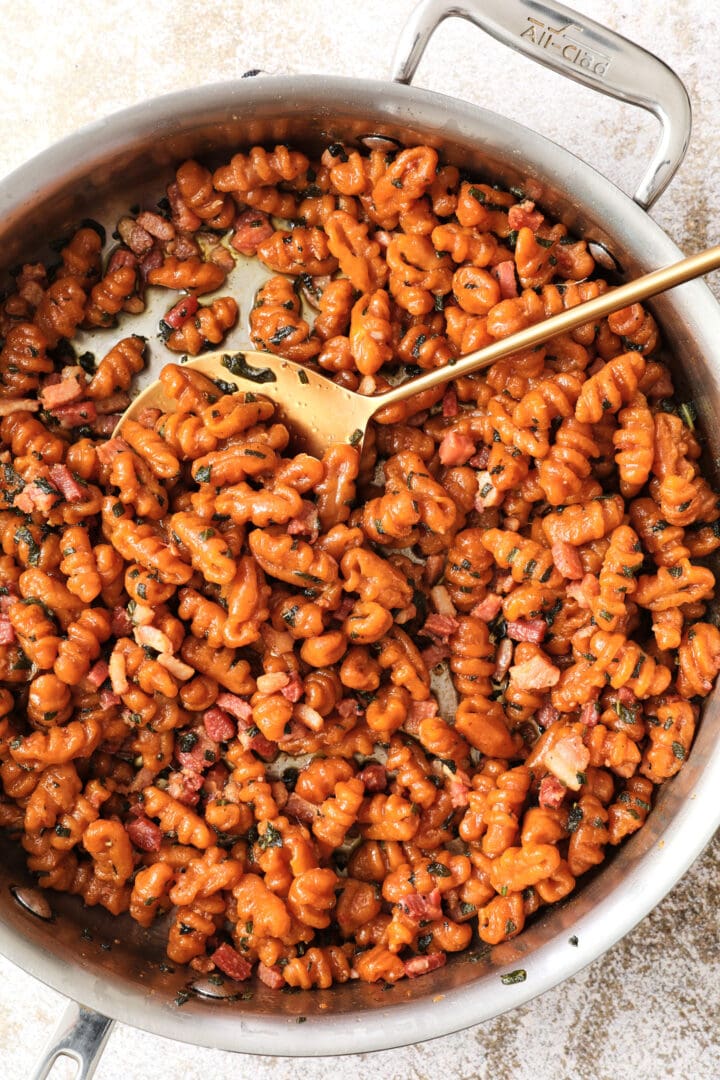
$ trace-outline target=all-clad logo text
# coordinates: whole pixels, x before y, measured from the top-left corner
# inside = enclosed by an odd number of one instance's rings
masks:
[[[568,63],[601,78],[606,75],[611,62],[609,56],[585,47],[576,35],[582,34],[582,27],[572,23],[556,28],[533,17],[528,17],[526,26],[520,36],[543,50],[554,50]]]

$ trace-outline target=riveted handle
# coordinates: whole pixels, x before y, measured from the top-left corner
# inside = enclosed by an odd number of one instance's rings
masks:
[[[67,1007],[29,1080],[44,1080],[48,1076],[56,1062],[62,1058],[70,1059],[77,1067],[72,1080],[89,1080],[95,1072],[105,1045],[112,1029],[114,1021],[96,1012],[89,1010],[74,1002],[69,1002]]]
[[[410,82],[431,37],[440,23],[451,16],[467,19],[502,43],[553,70],[602,93],[645,109],[659,120],[661,127],[659,143],[633,197],[642,208],[649,209],[672,179],[685,155],[691,131],[691,105],[685,86],[676,74],[659,58],[615,32],[559,3],[526,0],[422,0],[403,29],[396,50],[393,66],[393,80],[404,83]]]

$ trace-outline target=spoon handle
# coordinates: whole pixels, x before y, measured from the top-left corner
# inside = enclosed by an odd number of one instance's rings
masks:
[[[655,295],[720,267],[720,249],[719,245],[642,276],[604,294],[528,327],[515,334],[466,355],[453,364],[436,369],[383,393],[372,399],[376,406],[374,411],[442,384],[453,379],[485,368],[507,355],[533,347],[559,334],[568,332],[594,319],[601,318],[634,303]]]

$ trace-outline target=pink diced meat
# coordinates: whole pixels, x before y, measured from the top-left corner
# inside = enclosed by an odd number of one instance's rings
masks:
[[[428,920],[429,921],[441,919],[443,915],[441,904],[441,897],[440,890],[436,887],[429,894],[413,893],[407,894],[400,899],[398,905],[405,915],[414,921]]]
[[[97,410],[94,401],[78,401],[71,404],[62,405],[48,410],[61,426],[69,429],[94,423],[97,418]]]
[[[34,481],[25,486],[22,492],[15,497],[14,506],[26,514],[30,514],[37,510],[43,514],[48,514],[60,500],[60,493],[54,490],[47,491]]]
[[[518,230],[525,227],[530,228],[534,233],[541,226],[544,220],[544,215],[539,211],[535,209],[535,203],[529,199],[524,201],[511,207],[508,212],[508,224],[512,230]]]
[[[318,816],[319,808],[314,804],[298,795],[294,792],[289,794],[284,810],[285,813],[308,825],[312,824]]]
[[[507,260],[500,263],[495,266],[495,272],[500,288],[501,299],[512,299],[518,296],[517,284],[514,260]]]
[[[586,610],[591,610],[593,601],[599,594],[599,582],[597,577],[591,574],[587,574],[578,582],[572,582],[566,587],[566,591],[569,596],[576,600],[579,606]]]
[[[453,617],[449,615],[437,614],[431,614],[426,620],[420,632],[423,635],[429,637],[438,644],[446,644],[452,634],[456,632],[458,628],[458,621]]]
[[[197,312],[199,304],[196,295],[191,293],[185,296],[172,308],[163,316],[163,322],[172,329],[179,329]]]
[[[542,619],[521,619],[506,623],[506,633],[508,637],[517,642],[526,642],[539,643],[544,640],[547,630],[547,623]]]
[[[186,770],[171,773],[168,779],[167,793],[185,805],[192,806],[197,804],[200,797],[199,792],[203,784],[203,777],[202,773]]]
[[[236,981],[246,981],[252,973],[252,965],[240,953],[227,943],[223,943],[211,954],[210,958],[219,969],[230,978]]]
[[[434,644],[421,651],[421,656],[429,670],[446,660],[450,657],[450,649],[448,644]]]
[[[576,547],[564,541],[557,541],[552,545],[551,552],[554,564],[563,576],[571,580],[580,580],[583,576],[583,569],[581,560]]]
[[[206,733],[213,742],[217,743],[230,741],[236,734],[237,726],[228,712],[214,705],[204,713],[203,722]]]
[[[452,806],[456,808],[462,808],[467,807],[469,800],[469,793],[470,789],[468,785],[457,779],[453,779],[448,786],[448,790],[451,800]]]
[[[451,419],[457,416],[459,411],[458,401],[456,392],[452,389],[448,389],[445,393],[442,402],[442,416],[447,419]]]
[[[73,375],[52,384],[45,384],[41,390],[39,395],[41,403],[46,410],[53,410],[60,406],[67,405],[82,398],[85,391],[85,387],[77,376]]]
[[[486,622],[491,622],[497,617],[502,607],[502,599],[499,595],[492,593],[488,593],[483,600],[473,607],[470,614],[474,617],[482,620]]]
[[[109,673],[108,664],[103,660],[98,660],[91,669],[86,678],[89,683],[95,688],[99,688],[108,677]]]
[[[598,704],[593,701],[585,703],[582,708],[580,714],[580,723],[589,728],[595,727],[599,720],[600,713]]]
[[[219,758],[219,748],[218,743],[211,739],[204,728],[197,728],[190,732],[183,733],[179,736],[176,757],[183,769],[200,773],[210,768]]]
[[[297,703],[304,694],[304,686],[303,681],[297,672],[293,672],[289,674],[287,683],[280,690],[281,694],[288,700],[293,703]]]
[[[269,966],[260,961],[257,970],[257,974],[260,980],[266,985],[272,989],[281,989],[285,984],[285,980],[278,965]]]
[[[56,464],[49,467],[49,473],[51,481],[58,489],[67,502],[73,502],[79,501],[85,497],[87,489],[82,487],[73,476],[71,471],[66,465]]]
[[[551,774],[544,777],[540,783],[538,800],[540,807],[544,808],[553,809],[559,808],[563,801],[567,790],[563,784],[553,775]]]
[[[215,704],[228,712],[237,720],[252,721],[252,709],[249,703],[242,698],[229,692],[224,692],[218,695]]]
[[[521,690],[544,690],[556,685],[560,678],[560,669],[553,664],[546,657],[540,655],[514,666],[510,669],[510,676],[514,686]]]
[[[366,791],[374,793],[385,791],[388,781],[387,772],[384,766],[378,763],[372,763],[367,765],[357,774],[357,778],[364,783]]]
[[[127,833],[135,847],[143,851],[150,852],[159,851],[162,840],[162,832],[158,825],[143,814],[130,821],[125,827]]]
[[[439,456],[441,464],[448,467],[463,465],[471,459],[476,451],[476,443],[469,436],[454,432],[449,432],[443,438],[439,447]]]
[[[536,712],[536,719],[538,724],[544,729],[546,729],[559,719],[560,714],[556,708],[551,703],[547,702]]]
[[[506,675],[512,661],[514,648],[511,640],[507,638],[503,638],[498,647],[496,655],[496,665],[494,677],[496,681],[501,682]]]
[[[233,248],[242,254],[249,256],[255,255],[260,244],[271,237],[275,230],[267,213],[249,208],[238,215],[234,223],[234,230],[230,243]]]
[[[414,978],[441,967],[445,965],[446,961],[446,952],[435,952],[424,955],[414,956],[405,962],[405,974],[410,978]]]

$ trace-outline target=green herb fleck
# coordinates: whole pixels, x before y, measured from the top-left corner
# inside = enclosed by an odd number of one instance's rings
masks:
[[[15,543],[25,543],[28,549],[28,553],[27,557],[29,565],[34,566],[38,564],[40,555],[40,548],[34,539],[27,526],[21,526],[16,531],[14,537]]]
[[[583,819],[583,812],[581,807],[576,803],[574,803],[569,811],[568,818],[567,828],[570,833],[574,833],[581,823]]]
[[[282,834],[268,821],[264,833],[258,837],[258,846],[263,850],[274,847],[279,847],[283,846]]]
[[[190,753],[193,749],[198,741],[199,736],[194,732],[189,732],[181,735],[178,740],[179,749],[183,753]]]
[[[237,392],[239,388],[238,388],[237,384],[220,379],[212,379],[214,383],[223,395],[231,395]]]
[[[228,354],[224,355],[221,362],[233,375],[245,378],[258,384],[276,382],[276,375],[270,368],[254,368],[248,365],[242,351],[232,355]],[[270,341],[274,344],[280,343],[275,339],[284,340],[279,335],[285,330],[292,332],[293,328],[285,328],[279,332]]]
[[[501,975],[501,982],[505,985],[512,985],[524,982],[527,978],[527,973],[525,969],[517,969],[511,972]]]
[[[432,861],[428,867],[428,871],[432,876],[445,878],[451,876],[451,871],[443,864],[437,861]]]
[[[432,934],[428,933],[428,934],[419,935],[417,943],[418,953],[425,954],[432,943],[433,939]]]
[[[77,362],[88,375],[94,375],[96,368],[95,358],[93,352],[86,351],[77,358]]]
[[[678,414],[683,421],[683,422],[692,432],[695,428],[695,421],[697,418],[697,412],[693,402],[687,402],[680,405],[678,410]]]
[[[321,579],[306,572],[302,571],[293,571],[294,575],[303,580],[311,583],[317,585],[322,585],[323,583]]]

